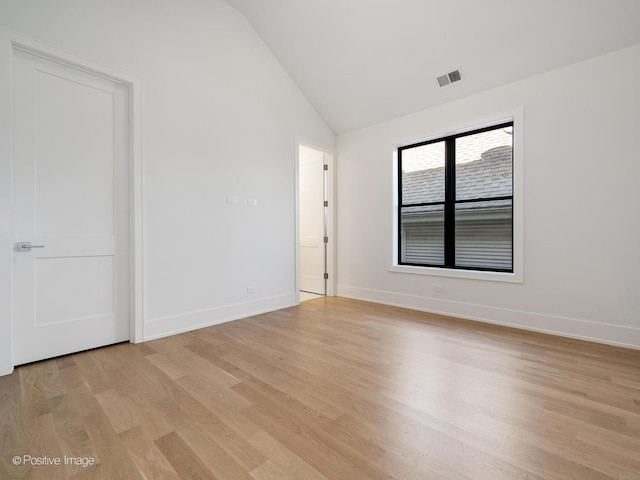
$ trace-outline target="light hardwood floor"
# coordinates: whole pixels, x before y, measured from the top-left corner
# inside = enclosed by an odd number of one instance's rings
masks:
[[[0,478],[67,479],[219,479],[223,480],[420,479],[506,480],[525,479],[640,479],[640,352],[475,323],[339,298],[321,298],[291,308],[139,345],[122,344],[20,367],[10,376],[0,377]],[[13,466],[13,456],[95,458],[95,466]]]

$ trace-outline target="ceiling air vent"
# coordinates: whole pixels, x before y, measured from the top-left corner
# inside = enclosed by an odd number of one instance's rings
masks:
[[[444,75],[437,77],[437,80],[440,87],[442,87],[461,80],[461,75],[458,69],[453,71],[448,73]]]

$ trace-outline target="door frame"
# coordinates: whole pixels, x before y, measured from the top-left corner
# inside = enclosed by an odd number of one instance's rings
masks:
[[[295,163],[294,167],[295,187],[295,281],[295,292],[296,304],[300,304],[300,197],[299,164],[300,160],[299,151],[301,145],[324,152],[325,162],[328,166],[326,178],[327,199],[328,203],[326,223],[326,233],[328,240],[326,247],[326,262],[328,277],[326,284],[326,296],[336,296],[336,290],[336,227],[335,222],[336,202],[335,181],[336,169],[335,154],[333,148],[321,145],[312,141],[297,137],[295,144]]]
[[[143,180],[141,134],[141,80],[133,76],[90,61],[0,26],[0,375],[11,374],[14,368],[13,351],[14,330],[12,323],[13,258],[15,241],[13,227],[14,212],[12,203],[13,193],[13,145],[12,85],[13,51],[21,50],[57,63],[95,75],[125,86],[129,93],[129,146],[130,206],[130,343],[143,342],[143,223],[142,192]]]

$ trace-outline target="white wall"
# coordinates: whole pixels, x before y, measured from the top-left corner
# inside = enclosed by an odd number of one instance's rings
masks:
[[[142,133],[144,193],[144,336],[150,338],[293,304],[295,300],[294,178],[297,138],[304,138],[331,149],[335,138],[243,16],[219,0],[0,0],[0,25],[96,63],[136,76],[142,80]],[[236,196],[239,204],[231,206],[225,203],[226,196]],[[248,296],[246,286],[256,286],[257,294]],[[246,206],[249,198],[257,200],[257,207]]]
[[[640,348],[640,151],[637,140],[640,135],[640,45],[603,56],[349,134],[338,137],[338,196],[340,203],[338,218],[338,294],[352,297],[583,338]],[[524,108],[524,283],[520,284],[415,275],[389,272],[392,195],[392,145],[422,138],[520,107]],[[446,287],[443,294],[434,293],[434,283]]]

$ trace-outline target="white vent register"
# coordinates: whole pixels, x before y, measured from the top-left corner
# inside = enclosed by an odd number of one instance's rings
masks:
[[[462,80],[460,70],[455,70],[453,71],[438,77],[437,78],[438,83],[440,87],[442,87]]]

